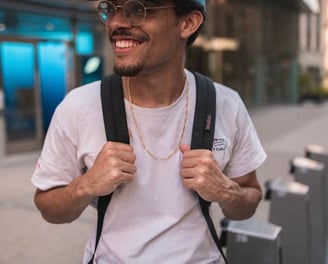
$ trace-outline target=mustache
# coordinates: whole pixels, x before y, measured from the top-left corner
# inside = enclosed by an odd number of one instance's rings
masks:
[[[113,41],[114,39],[114,37],[121,36],[119,37],[125,36],[123,37],[128,37],[141,42],[147,41],[149,40],[149,36],[144,34],[143,35],[139,34],[135,34],[130,31],[126,29],[120,28],[122,29],[117,29],[113,31],[110,35],[110,40]]]

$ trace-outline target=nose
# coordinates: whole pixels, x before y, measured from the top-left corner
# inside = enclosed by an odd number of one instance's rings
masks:
[[[112,29],[120,28],[124,27],[126,28],[131,26],[130,23],[127,18],[124,14],[122,7],[118,8],[117,7],[116,13],[107,25],[108,26]]]

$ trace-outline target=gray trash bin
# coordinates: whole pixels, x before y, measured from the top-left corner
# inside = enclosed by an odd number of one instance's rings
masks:
[[[291,264],[310,264],[310,240],[309,199],[309,186],[294,181],[277,178],[266,183],[267,191],[267,196],[266,198],[270,200],[269,221],[282,227],[281,237],[282,253],[282,263]]]
[[[225,240],[227,260],[229,264],[247,264],[251,263],[272,264],[282,264],[281,259],[281,238],[280,240],[281,227],[255,218],[249,218],[251,219],[240,221],[232,221],[228,220],[224,221],[222,225]]]
[[[304,157],[295,157],[291,162],[291,170],[294,175],[296,181],[300,182],[309,186],[310,190],[309,194],[310,214],[310,222],[311,226],[310,231],[310,245],[311,259],[309,263],[314,264],[325,264],[326,238],[325,206],[324,171],[324,164]]]
[[[323,177],[324,184],[323,184],[325,199],[325,222],[328,223],[328,152],[321,146],[312,144],[305,147],[305,154],[307,158],[311,159],[324,164],[324,179]],[[328,235],[328,229],[326,225],[326,238]]]

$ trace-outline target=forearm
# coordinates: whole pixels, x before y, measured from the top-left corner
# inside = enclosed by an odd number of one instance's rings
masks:
[[[91,202],[93,198],[92,196],[88,194],[87,188],[84,187],[83,180],[83,175],[74,180],[66,186],[56,188],[45,191],[37,190],[35,196],[35,203],[42,215],[45,220],[51,223],[59,224],[62,223],[68,223],[73,221],[77,219]]]
[[[235,184],[239,186],[232,187],[225,195],[224,199],[218,202],[220,207],[221,207],[222,211],[226,217],[232,220],[239,220],[246,219],[252,216],[255,212],[258,205],[261,200],[262,196],[262,192],[259,188],[249,187],[240,187],[236,182]]]

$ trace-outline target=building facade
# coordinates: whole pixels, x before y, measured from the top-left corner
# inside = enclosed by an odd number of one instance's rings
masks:
[[[237,90],[248,105],[263,105],[281,103],[294,103],[300,100],[300,83],[302,76],[307,75],[311,82],[315,83],[315,87],[319,87],[324,75],[323,68],[323,53],[326,49],[322,38],[323,18],[323,10],[321,6],[326,0],[321,3],[315,0],[302,1],[298,0],[283,1],[265,0],[250,1],[244,0],[213,0],[208,2],[208,9],[207,26],[202,34],[207,43],[201,40],[191,52],[189,66],[210,75],[214,79]],[[214,47],[207,42],[213,42],[213,38],[218,41],[234,43],[236,45],[230,45]]]

